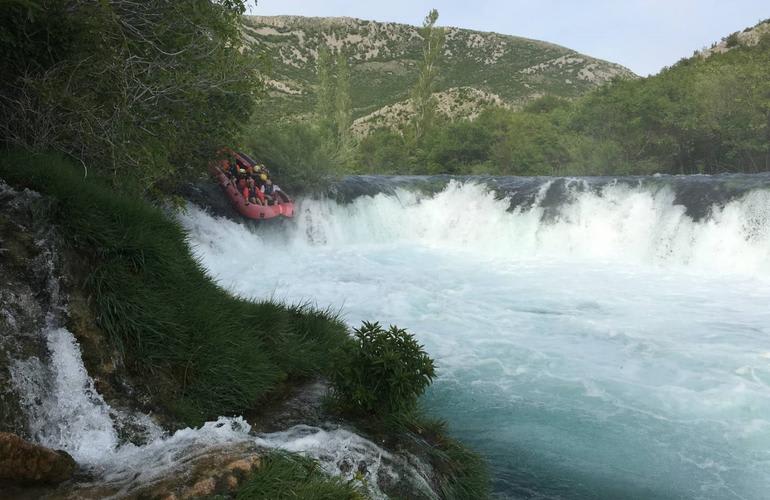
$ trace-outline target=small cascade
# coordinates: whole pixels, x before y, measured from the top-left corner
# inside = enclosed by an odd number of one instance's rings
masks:
[[[220,418],[194,430],[189,428],[167,434],[146,415],[122,412],[111,408],[97,392],[83,365],[78,344],[73,335],[65,328],[49,328],[45,333],[51,360],[46,363],[35,357],[15,361],[11,370],[14,387],[23,396],[22,403],[28,416],[34,441],[47,447],[66,451],[75,459],[87,475],[74,489],[84,495],[91,491],[109,492],[118,497],[140,491],[170,475],[179,474],[193,462],[205,459],[206,455],[226,455],[247,446],[257,450],[281,449],[305,454],[318,460],[326,472],[350,480],[357,477],[374,498],[387,498],[382,490],[405,481],[410,491],[424,491],[427,498],[433,495],[428,480],[430,469],[414,457],[395,455],[350,431],[335,426],[325,430],[301,425],[285,431],[254,436],[248,423],[242,418]],[[117,425],[127,420],[143,431],[143,446],[119,440]]]

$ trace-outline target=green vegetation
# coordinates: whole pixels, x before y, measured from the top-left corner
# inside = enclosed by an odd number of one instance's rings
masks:
[[[438,103],[434,93],[437,79],[439,72],[438,68],[445,41],[445,30],[435,26],[439,15],[437,9],[432,9],[427,15],[419,32],[423,42],[422,53],[423,57],[419,67],[419,75],[412,91],[413,116],[411,122],[410,138],[419,144],[426,134],[432,129]]]
[[[484,497],[487,486],[486,471],[479,457],[446,436],[442,425],[425,420],[418,412],[416,401],[434,376],[433,363],[409,334],[392,326],[387,332],[375,324],[364,324],[353,341],[342,323],[330,313],[312,309],[234,298],[213,283],[190,253],[181,227],[159,210],[133,196],[117,193],[107,181],[94,174],[84,179],[82,169],[61,156],[8,152],[0,154],[0,178],[16,186],[37,190],[52,199],[49,211],[41,215],[57,226],[68,247],[83,259],[89,274],[77,285],[84,288],[98,326],[122,355],[122,361],[140,393],[152,397],[152,404],[179,425],[196,425],[223,414],[238,414],[253,408],[295,379],[325,375],[335,380],[335,395],[355,395],[346,414],[373,417],[357,421],[364,430],[403,443],[411,443],[444,475],[438,477],[448,498]],[[294,457],[270,456],[267,466],[240,493],[240,498],[363,498],[353,486],[321,475],[311,461]],[[278,490],[294,496],[274,496]],[[378,404],[390,413],[376,412]],[[339,401],[351,402],[346,396]]]
[[[478,499],[487,498],[489,494],[489,481],[486,463],[479,455],[465,447],[459,442],[449,437],[446,428],[446,424],[442,420],[427,418],[422,418],[412,424],[411,431],[431,445],[427,447],[429,461],[434,468],[438,491],[441,498],[450,499]]]
[[[353,72],[367,64],[406,79],[412,74],[413,100],[418,103],[417,113],[408,108],[394,110],[397,120],[377,119],[343,156],[325,144],[322,136],[299,145],[292,142],[290,155],[302,171],[319,174],[313,185],[319,184],[322,178],[349,173],[374,174],[597,175],[670,173],[674,174],[770,171],[770,81],[765,76],[770,63],[770,32],[766,22],[724,38],[723,43],[646,79],[619,78],[579,98],[554,91],[517,108],[500,106],[499,102],[476,103],[470,88],[455,94],[456,105],[461,106],[465,98],[476,115],[473,120],[463,117],[431,119],[436,94],[428,91],[434,81],[437,89],[446,88],[447,79],[455,81],[453,57],[458,57],[455,50],[473,53],[475,49],[456,47],[458,33],[452,32],[445,42],[449,56],[428,58],[427,48],[440,46],[441,36],[433,40],[430,30],[435,20],[429,15],[420,34],[422,52],[409,52],[412,62],[405,65],[394,64],[393,55],[368,62],[354,61]],[[357,25],[327,20],[321,27],[339,35],[358,34]],[[278,140],[264,146],[251,141],[257,151],[270,157],[278,149],[290,150]],[[294,21],[286,25],[310,35],[311,21]],[[491,39],[480,38],[476,41],[496,53]],[[577,56],[566,56],[557,66],[568,67]],[[305,136],[317,137],[309,124]],[[296,169],[284,160],[287,173]],[[469,64],[467,71],[485,72]],[[387,27],[395,32],[404,27]]]
[[[386,331],[377,323],[364,322],[362,327],[355,330],[356,343],[343,346],[337,357],[331,377],[333,392],[332,397],[336,405],[346,412],[368,416],[376,415],[381,418],[394,414],[403,414],[413,412],[418,400],[435,376],[435,368],[432,360],[410,333],[391,325]]]
[[[182,229],[159,210],[136,198],[120,195],[94,176],[84,180],[82,170],[57,156],[18,154],[5,154],[0,161],[0,177],[13,184],[37,190],[57,200],[49,216],[75,251],[87,257],[90,274],[83,284],[92,299],[93,311],[99,325],[121,352],[128,371],[152,387],[147,392],[155,395],[155,402],[184,424],[193,425],[223,414],[236,414],[251,408],[286,379],[310,376],[330,371],[330,353],[350,342],[345,326],[331,314],[304,307],[289,307],[278,304],[236,299],[213,283],[190,253]]]
[[[272,175],[284,190],[290,193],[323,191],[334,177],[346,171],[346,167],[337,154],[334,144],[329,143],[326,136],[312,123],[296,123],[276,124],[264,122],[254,126],[245,142],[246,150],[256,152],[256,156],[268,165]]]
[[[352,114],[350,92],[350,71],[347,59],[344,54],[340,53],[337,57],[336,67],[337,69],[335,95],[335,114],[337,130],[337,140],[340,151],[344,153],[348,151],[351,146],[352,136],[350,129],[352,122]]]
[[[333,409],[355,422],[357,426],[376,436],[391,440],[415,454],[423,457],[434,468],[437,485],[442,499],[486,498],[488,491],[488,477],[485,463],[481,457],[449,437],[443,421],[429,418],[422,414],[418,400],[435,376],[434,363],[410,333],[395,326],[384,329],[377,323],[364,322],[361,328],[355,330],[356,343],[344,345],[337,353],[330,379],[332,386],[330,402]]]
[[[264,57],[242,38],[241,15],[245,7],[242,0],[165,2],[26,0],[7,2],[0,7],[0,47],[7,56],[0,63],[0,178],[14,186],[34,189],[51,199],[50,209],[39,217],[55,226],[85,276],[75,285],[88,301],[82,312],[91,311],[98,327],[121,358],[121,362],[142,398],[173,425],[197,425],[216,416],[246,413],[299,379],[351,375],[349,384],[338,378],[335,393],[347,414],[372,415],[382,404],[387,414],[370,422],[371,433],[397,433],[394,442],[412,441],[424,426],[416,401],[434,377],[433,362],[407,332],[393,327],[385,332],[376,324],[365,324],[354,341],[335,314],[310,308],[234,298],[216,285],[190,253],[182,227],[146,200],[171,191],[176,180],[198,177],[209,158],[221,145],[246,146],[267,162],[283,186],[291,191],[321,187],[329,175],[350,170],[356,147],[350,127],[360,81],[344,51],[322,55],[318,78],[323,82],[315,117],[277,126],[258,105],[263,92]],[[323,477],[310,460],[275,455],[240,494],[242,498],[362,498],[353,486]],[[435,468],[447,473],[442,486],[449,497],[484,496],[487,478],[479,458],[445,436],[442,428],[423,441]],[[335,353],[346,353],[349,364],[339,364]],[[372,386],[367,376],[381,377],[382,384]]]
[[[35,151],[58,151],[110,177],[115,186],[140,188],[144,193],[162,184],[204,170],[206,163],[222,145],[239,145],[242,125],[246,123],[263,88],[260,72],[264,65],[261,56],[242,41],[241,28],[243,0],[150,2],[115,0],[99,2],[83,0],[24,0],[0,4],[0,106],[0,146],[16,146]]]
[[[493,106],[483,110],[475,120],[448,121],[430,131],[418,147],[411,148],[405,132],[381,129],[360,141],[356,157],[360,173],[430,173],[517,175],[592,175],[615,174],[753,172],[770,170],[770,80],[766,77],[770,63],[770,32],[764,32],[755,45],[740,44],[736,35],[727,38],[724,44],[732,50],[684,60],[653,77],[639,80],[618,80],[580,99],[571,101],[548,95],[530,103],[519,112]]]
[[[367,497],[352,484],[337,478],[330,478],[320,470],[317,463],[311,459],[297,455],[290,455],[278,452],[273,452],[263,459],[262,465],[254,474],[239,490],[236,497],[237,500],[363,500]]]
[[[316,96],[315,120],[321,135],[328,142],[333,142],[337,134],[336,118],[335,113],[335,80],[334,69],[332,63],[332,57],[328,47],[324,46],[319,48],[317,64],[318,88]]]

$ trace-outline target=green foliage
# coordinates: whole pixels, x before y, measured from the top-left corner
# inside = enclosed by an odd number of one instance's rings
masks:
[[[432,360],[414,338],[405,330],[391,325],[387,331],[377,323],[364,322],[362,327],[355,330],[355,343],[345,345],[337,355],[331,378],[333,393],[332,397],[336,405],[343,410],[354,414],[379,415],[405,414],[415,410],[418,398],[431,382],[435,375],[435,368]]]
[[[490,158],[490,148],[493,137],[491,129],[477,125],[479,123],[462,120],[440,127],[436,127],[429,133],[424,142],[424,158],[419,161],[427,165],[426,169],[427,173],[438,173],[459,174],[471,171],[486,163]]]
[[[524,107],[523,111],[535,114],[546,113],[551,113],[560,110],[565,110],[571,107],[570,101],[566,99],[553,95],[548,94],[538,98],[530,102]]]
[[[327,136],[316,126],[306,123],[287,123],[285,124],[260,124],[251,129],[246,144],[249,151],[253,151],[257,157],[266,163],[274,177],[280,180],[282,189],[294,195],[303,192],[323,191],[334,178],[344,170],[344,160],[340,159],[336,146],[329,144]]]
[[[350,92],[350,74],[347,60],[342,52],[333,57],[326,45],[319,48],[317,63],[318,82],[315,93],[316,103],[315,112],[310,122],[274,122],[266,119],[263,112],[256,112],[246,133],[245,145],[267,164],[289,192],[296,194],[323,190],[334,177],[349,171],[355,144],[351,133],[352,115]]]
[[[482,457],[457,441],[448,436],[445,421],[438,419],[421,418],[413,420],[409,424],[410,431],[424,439],[428,446],[428,460],[434,469],[437,488],[441,498],[452,499],[474,499],[487,498],[489,494],[489,478],[486,463]]]
[[[619,82],[587,97],[578,104],[570,128],[587,139],[616,142],[618,153],[615,162],[633,172],[647,173],[650,164],[656,164],[659,172],[688,173],[732,171],[758,171],[770,169],[770,87],[765,74],[770,62],[770,37],[766,35],[755,47],[739,46],[723,54],[713,54],[705,60],[697,57],[662,72],[654,77],[634,82]]]
[[[407,151],[397,152],[398,142],[390,132],[379,132],[361,142],[358,157],[361,166],[378,173],[426,173],[528,175],[582,175],[676,173],[708,173],[736,171],[756,172],[770,170],[770,80],[766,77],[770,63],[770,34],[765,34],[756,46],[740,45],[725,53],[685,60],[653,77],[639,80],[618,80],[576,101],[569,101],[553,96],[545,96],[530,103],[519,112],[497,107],[484,110],[476,119],[442,123],[425,136],[419,147],[406,143]]]
[[[377,129],[360,142],[356,152],[355,164],[358,173],[383,174],[387,173],[396,174],[405,174],[410,172],[412,163],[407,145],[402,135],[387,129]]]
[[[436,80],[438,76],[440,60],[445,40],[444,29],[435,27],[439,15],[437,9],[432,9],[427,15],[419,32],[422,39],[422,59],[420,63],[418,79],[413,88],[411,96],[414,112],[411,125],[412,139],[419,144],[423,137],[432,127],[436,111],[437,101],[433,94],[436,89]]]
[[[5,146],[20,146],[32,151],[60,151],[110,177],[117,187],[133,185],[147,191],[160,182],[174,180],[196,168],[199,172],[216,149],[225,144],[238,144],[241,124],[245,123],[262,88],[259,72],[263,65],[259,56],[243,43],[240,31],[243,0],[210,1],[188,0],[165,2],[40,0],[35,2],[14,2],[0,7],[0,50],[4,55],[0,64],[0,139]]]
[[[333,64],[333,60],[328,47],[324,45],[318,50],[317,69],[318,84],[316,92],[316,104],[315,117],[316,123],[320,130],[321,135],[325,140],[329,142],[333,141],[337,133],[336,127],[335,106],[335,77]]]
[[[262,465],[254,474],[238,491],[236,496],[236,500],[363,500],[367,497],[350,482],[346,482],[338,478],[329,477],[322,472],[314,460],[297,455],[291,455],[279,452],[273,452],[263,458]]]
[[[118,194],[93,175],[84,180],[82,170],[56,156],[31,156],[27,154],[3,154],[0,158],[0,177],[14,185],[37,190],[56,199],[55,223],[72,248],[86,258],[90,273],[83,285],[92,299],[92,307],[98,324],[123,355],[126,367],[155,397],[154,402],[187,425],[194,425],[223,414],[239,414],[250,408],[289,378],[306,377],[330,371],[330,353],[352,342],[345,327],[334,315],[304,307],[289,307],[274,303],[236,299],[211,281],[188,248],[183,229],[160,211],[137,199]]]
[[[350,70],[348,62],[344,54],[340,53],[337,58],[336,68],[337,68],[335,96],[335,111],[337,130],[337,136],[340,149],[347,150],[352,146],[351,142],[352,138],[350,128],[352,124],[352,114],[350,92]]]

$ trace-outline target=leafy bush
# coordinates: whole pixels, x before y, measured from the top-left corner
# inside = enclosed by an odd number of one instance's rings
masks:
[[[432,381],[435,375],[434,363],[413,336],[405,330],[392,325],[386,331],[377,323],[363,322],[363,326],[355,331],[356,342],[339,349],[339,355],[332,374],[333,401],[344,411],[360,414],[374,414],[381,412],[385,415],[405,413],[414,409],[418,398]]]

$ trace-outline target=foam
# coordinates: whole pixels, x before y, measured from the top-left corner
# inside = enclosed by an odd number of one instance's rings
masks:
[[[452,432],[490,457],[498,495],[534,494],[542,496],[670,498],[762,498],[770,496],[770,437],[761,432],[770,424],[770,366],[767,361],[770,327],[766,304],[770,302],[770,198],[767,191],[754,190],[710,210],[710,215],[695,221],[667,188],[608,185],[599,190],[577,188],[558,206],[545,206],[545,186],[533,206],[513,208],[481,184],[454,183],[431,197],[405,191],[360,197],[345,205],[328,200],[299,200],[296,220],[280,226],[265,225],[253,232],[192,207],[181,219],[205,268],[224,286],[243,297],[273,297],[295,303],[310,302],[337,310],[352,327],[372,319],[410,329],[438,362],[439,377],[424,401],[428,408],[449,421]],[[237,265],[258,269],[260,273],[244,273]],[[261,255],[253,264],[242,256]]]

